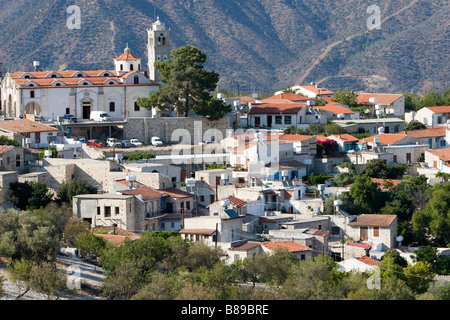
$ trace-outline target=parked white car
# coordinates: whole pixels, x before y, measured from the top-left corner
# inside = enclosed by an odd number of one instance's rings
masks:
[[[134,146],[137,147],[142,146],[142,142],[141,142],[137,139],[130,139],[130,143]]]
[[[151,142],[152,146],[162,146],[163,144],[163,143],[160,139],[160,138],[155,136],[151,138]]]
[[[112,147],[121,148],[122,146],[122,144],[118,139],[114,138],[108,138],[106,142],[106,143],[108,147]]]

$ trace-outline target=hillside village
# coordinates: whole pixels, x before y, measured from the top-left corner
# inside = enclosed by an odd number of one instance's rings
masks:
[[[170,30],[158,18],[148,30],[149,66],[148,70],[127,45],[122,55],[113,59],[109,70],[45,71],[35,62],[35,70],[7,72],[2,79],[0,97],[1,107],[0,134],[4,142],[0,147],[0,184],[3,210],[18,209],[10,189],[13,184],[44,184],[56,198],[61,186],[75,180],[81,180],[96,189],[95,193],[76,194],[71,200],[73,218],[88,223],[91,232],[117,247],[128,240],[139,239],[149,232],[171,232],[195,244],[203,244],[220,251],[220,259],[227,267],[263,254],[275,254],[280,248],[288,251],[301,261],[330,256],[339,271],[373,272],[387,252],[395,251],[412,265],[417,262],[414,252],[427,242],[435,248],[440,256],[449,256],[448,243],[431,240],[440,238],[430,232],[419,239],[414,236],[412,218],[373,202],[372,197],[389,197],[396,186],[422,180],[429,187],[443,184],[450,176],[450,106],[435,106],[405,112],[405,95],[354,90],[357,109],[337,100],[337,93],[312,83],[286,88],[269,95],[226,96],[218,90],[216,97],[231,107],[231,111],[219,120],[210,120],[191,111],[185,118],[174,111],[140,107],[137,100],[165,87],[152,62],[171,60]],[[354,195],[360,183],[374,183],[375,191],[366,198],[361,197],[372,185],[366,185],[360,189],[361,199]],[[382,176],[381,169],[396,174]],[[410,124],[423,124],[412,130]],[[371,176],[369,168],[376,168]]]

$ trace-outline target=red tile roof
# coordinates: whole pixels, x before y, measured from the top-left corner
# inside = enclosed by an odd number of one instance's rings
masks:
[[[277,248],[283,248],[288,249],[289,252],[297,252],[310,251],[314,250],[310,248],[298,243],[294,241],[277,241],[273,242],[268,242],[262,243],[262,245],[270,250],[274,250]]]
[[[404,96],[401,94],[385,94],[365,93],[359,93],[357,97],[357,103],[362,104],[366,104],[370,103],[369,100],[371,98],[376,98],[377,100],[376,104],[385,105],[389,105],[393,103],[397,100]]]
[[[344,107],[337,104],[327,104],[324,106],[316,106],[313,108],[317,109],[333,113],[334,114],[354,114],[354,112],[349,109]]]
[[[21,119],[17,120],[0,121],[0,129],[18,133],[26,133],[47,132],[52,132],[59,131],[55,128],[35,121],[33,121],[26,119]]]
[[[292,141],[299,142],[304,141],[315,137],[311,135],[289,134],[281,134],[283,135],[279,135],[278,137],[280,141],[289,141],[294,142]]]
[[[374,259],[372,258],[365,255],[363,256],[354,258],[357,259],[359,261],[360,261],[368,265],[376,265],[379,263]]]
[[[13,149],[15,147],[6,145],[0,145],[0,154],[2,154],[9,150]]]
[[[362,248],[368,250],[369,250],[373,247],[371,245],[362,243],[352,242],[346,242],[345,245],[356,247]]]
[[[142,59],[137,57],[130,53],[125,53],[123,54],[117,58],[113,59],[116,60],[123,60],[127,61],[132,60],[142,60]]]
[[[450,106],[435,106],[433,107],[428,107],[426,108],[430,110],[434,113],[450,113]]]
[[[290,93],[281,93],[262,100],[260,101],[263,102],[270,102],[274,100],[287,100],[291,102],[296,101],[301,101],[314,100],[314,98],[311,98],[297,94],[289,92]]]
[[[359,141],[359,139],[349,134],[334,134],[336,135],[331,135],[327,138],[330,139],[337,138],[341,140],[342,141],[346,142]]]
[[[195,195],[191,193],[181,190],[174,188],[166,188],[162,189],[159,189],[159,191],[163,193],[163,196],[169,196],[176,199],[179,198],[185,198],[194,197]]]
[[[437,149],[429,150],[425,151],[428,152],[434,155],[439,157],[439,159],[445,162],[449,162],[450,160],[450,148],[445,148],[441,149]]]
[[[449,128],[446,126],[435,126],[435,127],[423,129],[407,131],[400,132],[397,134],[406,134],[415,138],[430,137],[446,136],[446,130]]]
[[[252,104],[250,110],[249,114],[297,114],[302,108],[306,106],[306,104],[300,103],[263,103],[261,104]]]
[[[145,186],[143,187],[139,187],[135,189],[131,190],[127,190],[119,191],[119,193],[126,195],[142,195],[143,200],[153,200],[161,198],[163,195],[163,193],[159,192],[156,190],[150,187]]]
[[[317,135],[316,137],[316,141],[324,141],[328,140],[328,138],[322,135]]]
[[[121,245],[126,239],[135,240],[133,239],[138,239],[141,237],[138,235],[134,236],[128,235],[122,235],[104,234],[94,234],[104,239],[114,245],[117,246]]]
[[[380,142],[380,144],[387,145],[393,145],[405,138],[407,137],[407,135],[403,133],[397,133],[393,134],[387,133],[383,133],[385,134],[381,134],[372,136],[359,140],[358,143],[370,142],[374,142],[374,138],[378,137]]]
[[[379,184],[381,188],[386,182],[392,182],[393,186],[395,186],[400,183],[402,182],[402,180],[396,179],[385,179],[371,178],[372,182]],[[389,189],[392,187],[388,188]]]
[[[246,243],[237,247],[233,247],[228,250],[234,250],[245,251],[253,249],[261,245],[262,244],[261,242],[251,241],[247,241]]]
[[[373,226],[386,227],[390,226],[392,222],[396,219],[397,215],[372,214],[362,214],[364,215],[357,216],[356,219],[349,223],[347,224],[350,226]]]
[[[320,87],[318,88],[317,89],[316,85],[302,85],[301,88],[308,90],[316,94],[333,94],[333,92],[327,89],[322,88],[320,91]]]

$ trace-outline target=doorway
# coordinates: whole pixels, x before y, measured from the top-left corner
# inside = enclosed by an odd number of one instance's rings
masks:
[[[360,227],[360,240],[363,241],[367,241],[368,239],[368,227]]]
[[[83,109],[82,111],[83,115],[83,119],[89,119],[90,117],[91,107],[91,103],[89,102],[83,102],[82,109]]]

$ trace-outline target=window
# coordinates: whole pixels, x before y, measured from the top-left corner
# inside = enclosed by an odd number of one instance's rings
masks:
[[[282,116],[275,116],[275,123],[278,124],[282,124]]]
[[[161,222],[161,226],[160,224],[162,230],[166,229],[165,228],[165,223],[163,222]]]
[[[120,207],[115,207],[115,213],[117,216],[120,212]]]
[[[180,208],[183,209],[184,209],[184,202],[180,202]]]
[[[56,83],[55,86],[61,86],[61,83]]]
[[[120,67],[120,71],[123,71],[123,64],[121,64]]]
[[[104,217],[111,217],[111,207],[109,206],[105,206],[104,209],[105,210],[104,213]]]
[[[80,73],[76,76],[79,77],[83,77],[83,74]]]
[[[188,200],[186,203],[186,209],[189,210],[190,210],[190,203]]]
[[[200,195],[200,201],[203,202],[205,201],[205,199],[204,195]]]
[[[373,227],[373,237],[379,237],[379,227]]]
[[[306,259],[306,255],[305,254],[301,254],[300,259],[301,261],[305,261]]]
[[[134,69],[134,65],[132,64],[130,64],[130,70],[133,71]]]
[[[30,98],[35,98],[35,92],[36,91],[32,90],[30,92]]]
[[[134,84],[139,84],[139,77],[138,76],[134,76]]]
[[[20,155],[16,155],[16,167],[20,167],[20,165],[21,161],[19,160],[21,160]]]
[[[291,116],[285,116],[284,121],[285,124],[291,124],[292,119]]]
[[[70,108],[66,108],[66,114],[70,114]]]
[[[56,78],[57,77],[54,73],[53,75],[52,73],[51,78]]]
[[[140,111],[140,108],[138,104],[136,103],[138,102],[134,102],[134,111]]]
[[[110,102],[109,105],[109,111],[111,112],[115,112],[115,102]]]
[[[97,215],[100,215],[101,211],[101,208],[99,207],[97,207]]]

